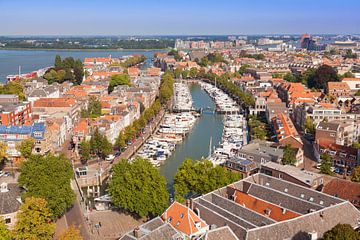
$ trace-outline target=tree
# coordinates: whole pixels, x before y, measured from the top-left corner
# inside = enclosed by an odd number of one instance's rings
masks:
[[[13,239],[11,237],[11,233],[8,229],[5,223],[3,218],[0,215],[0,240],[9,240]]]
[[[325,240],[359,240],[360,238],[360,233],[356,231],[348,224],[340,224],[340,223],[336,225],[336,226],[324,233],[323,238]]]
[[[178,51],[174,49],[173,49],[169,52],[168,53],[169,56],[174,56],[175,60],[177,61],[181,61],[181,56],[180,56]]]
[[[265,124],[265,123],[259,120],[258,117],[254,116],[250,116],[249,119],[248,123],[250,130],[250,135],[252,140],[257,139],[264,140],[266,139],[268,134],[266,125]]]
[[[16,240],[47,240],[51,239],[55,231],[55,225],[52,220],[52,216],[51,212],[47,206],[47,201],[41,198],[30,197],[25,199],[25,203],[21,206],[19,211],[17,214],[17,221],[13,230]]]
[[[0,162],[6,157],[7,145],[5,142],[0,142]]]
[[[34,140],[31,138],[27,138],[29,139],[24,140],[19,144],[16,147],[17,149],[25,159],[26,158],[30,157],[32,150],[34,146]]]
[[[83,237],[81,235],[80,230],[76,227],[72,225],[67,229],[61,233],[58,239],[59,240],[83,240]]]
[[[324,89],[327,94],[327,83],[330,82],[336,82],[340,81],[336,71],[330,66],[326,65],[322,65],[316,70],[314,75],[308,80],[308,87],[311,88],[320,89]]]
[[[126,140],[125,136],[123,132],[120,132],[118,138],[117,137],[115,145],[121,149],[123,149],[126,145]]]
[[[240,174],[232,172],[227,170],[221,166],[213,166],[212,162],[205,160],[200,161],[196,160],[186,159],[181,165],[177,171],[174,180],[175,197],[179,202],[184,202],[186,198],[193,194],[204,194],[212,191],[216,189],[227,185],[240,179],[241,178]]]
[[[287,144],[284,148],[282,162],[282,164],[287,165],[295,165],[296,161],[296,150],[293,148],[292,148],[290,144]]]
[[[130,79],[128,74],[114,74],[116,75],[112,75],[109,84],[108,89],[109,93],[113,91],[116,86],[123,85],[131,86],[131,84]]]
[[[182,71],[180,68],[176,68],[174,71],[174,75],[176,79],[177,77],[177,79],[181,77]]]
[[[198,74],[198,69],[194,67],[193,66],[190,70],[189,75],[191,78],[196,78]]]
[[[164,177],[160,175],[159,170],[148,161],[140,158],[138,158],[131,163],[124,159],[113,167],[113,175],[109,187],[109,191],[112,201],[115,205],[124,209],[132,213],[134,213],[142,217],[146,216],[151,217],[159,215],[166,209],[168,205],[169,195],[166,188],[166,181]]]
[[[355,76],[353,73],[349,72],[345,72],[344,74],[339,76],[339,77],[341,80],[345,78],[354,78]]]
[[[111,153],[112,149],[112,145],[108,140],[105,135],[104,135],[96,128],[93,133],[90,140],[90,146],[91,152],[97,155],[101,158],[104,158]]]
[[[315,134],[315,126],[312,119],[309,117],[307,117],[305,121],[304,126],[305,132],[313,135]]]
[[[21,81],[11,81],[4,85],[0,85],[0,94],[13,94],[18,95],[19,99],[19,100],[24,101],[26,98],[24,92],[24,87]]]
[[[91,149],[89,141],[85,141],[85,140],[80,143],[80,152],[79,150],[80,155],[80,159],[83,164],[85,164],[90,158],[90,153]]]
[[[67,209],[71,207],[75,199],[75,195],[70,186],[70,181],[73,175],[72,167],[70,161],[62,155],[56,156],[50,154],[46,156],[34,155],[30,156],[27,161],[23,162],[20,168],[20,175],[18,181],[21,187],[26,187],[27,191],[22,195],[22,199],[25,199],[29,197],[40,197],[45,199],[54,218],[62,216]]]
[[[55,61],[54,65],[55,69],[61,69],[63,66],[62,61],[60,55],[56,55],[55,57]]]
[[[355,182],[359,182],[360,184],[360,166],[358,166],[352,169],[351,181]]]
[[[101,108],[102,110],[101,102],[94,96],[90,96],[87,109],[82,109],[81,112],[81,117],[84,118],[96,118],[100,116],[101,116]]]
[[[80,59],[77,59],[74,63],[74,65],[73,70],[75,79],[74,83],[78,85],[80,85],[81,84],[83,80],[84,74],[83,64]]]
[[[333,173],[331,169],[332,165],[332,160],[330,155],[326,153],[325,154],[321,154],[320,159],[321,157],[320,171],[321,173],[329,175],[333,175]]]
[[[296,82],[296,78],[293,74],[289,73],[287,73],[284,77],[283,79],[289,82]]]

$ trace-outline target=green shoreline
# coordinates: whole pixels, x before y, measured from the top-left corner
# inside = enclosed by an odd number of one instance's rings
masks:
[[[115,49],[117,48],[111,49],[94,49],[88,48],[80,49],[54,49],[48,48],[44,49],[38,48],[7,48],[2,47],[0,50],[17,50],[36,51],[72,51],[76,52],[81,51],[96,52],[114,51],[121,52],[144,51],[148,52],[155,51],[163,51],[171,49],[169,48],[165,48],[155,49],[157,48],[151,49]]]

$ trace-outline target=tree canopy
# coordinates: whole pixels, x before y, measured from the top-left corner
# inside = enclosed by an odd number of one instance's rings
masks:
[[[0,240],[10,240],[12,239],[10,230],[7,227],[3,218],[0,215]]]
[[[284,148],[283,156],[282,160],[282,164],[287,165],[295,165],[296,161],[296,150],[293,148],[292,148],[290,144],[287,144]]]
[[[336,226],[324,233],[323,238],[325,240],[359,240],[360,238],[360,233],[356,231],[348,224],[337,224]]]
[[[332,161],[331,156],[327,153],[321,154],[321,159],[320,172],[324,174],[331,175],[333,175],[333,173],[331,169],[332,165]]]
[[[268,132],[267,129],[267,125],[263,122],[256,116],[252,115],[250,115],[249,118],[248,123],[250,130],[250,135],[252,140],[256,139],[265,140],[267,139]]]
[[[213,166],[212,162],[208,160],[196,160],[186,159],[181,165],[177,171],[174,180],[175,197],[179,202],[184,202],[186,198],[193,194],[203,194],[207,193],[236,181],[241,178],[240,174],[232,172],[227,170],[221,166]]]
[[[34,140],[31,138],[29,138],[24,140],[16,146],[17,149],[21,154],[24,158],[27,158],[31,156],[32,150],[34,146]]]
[[[360,166],[358,166],[352,169],[351,181],[360,183]]]
[[[73,175],[72,167],[70,161],[62,155],[58,156],[50,155],[45,156],[35,155],[31,155],[27,161],[23,162],[20,168],[20,175],[18,181],[21,186],[25,187],[27,191],[23,194],[22,199],[25,199],[29,197],[40,197],[45,199],[54,218],[62,216],[67,209],[71,207],[75,199],[75,195],[70,186],[70,181]]]
[[[313,76],[309,78],[308,83],[308,87],[311,88],[320,89],[324,89],[326,93],[327,91],[327,83],[330,82],[336,82],[340,81],[336,71],[335,71],[333,67],[326,65],[322,65],[316,70]]]
[[[173,76],[170,72],[166,72],[162,77],[159,93],[159,98],[162,104],[166,103],[167,102],[172,98],[173,94],[173,89],[174,81]]]
[[[20,101],[24,101],[26,99],[24,91],[24,87],[20,81],[11,81],[4,85],[0,85],[0,94],[13,94],[18,95]]]
[[[48,209],[46,200],[41,198],[29,197],[31,198],[26,198],[24,204],[20,208],[17,214],[17,221],[13,230],[14,235],[17,240],[47,240],[51,239],[55,232],[55,225],[52,220],[52,215],[50,210]]]
[[[79,229],[73,225],[71,226],[63,232],[60,235],[58,239],[59,240],[83,240],[83,237],[82,237]]]
[[[91,142],[83,140],[85,141],[80,142],[79,149],[80,159],[83,164],[85,164],[89,159],[90,161],[91,154],[90,156],[91,150],[91,148],[90,143]]]
[[[169,195],[166,188],[166,181],[164,177],[160,175],[159,170],[148,161],[140,158],[138,158],[131,163],[124,159],[113,167],[113,175],[109,187],[109,191],[112,201],[115,205],[124,209],[141,217],[147,216],[150,217],[159,215],[168,207]]]
[[[49,81],[47,82],[50,84],[56,82],[61,83],[66,81],[70,81],[77,85],[81,84],[83,80],[84,74],[83,64],[81,60],[80,59],[76,59],[76,60],[72,57],[66,57],[63,61],[59,55],[56,55],[55,58],[54,64],[54,68],[51,68],[45,73],[44,78]]]
[[[128,74],[114,74],[116,75],[112,75],[109,83],[108,90],[110,94],[114,89],[116,86],[123,85],[131,86],[131,84],[130,79]]]
[[[101,158],[103,158],[103,159],[112,152],[113,148],[111,143],[110,143],[106,137],[106,136],[101,133],[100,132],[98,128],[96,128],[93,133],[90,140],[90,147],[91,153],[95,154]]]
[[[143,55],[135,54],[137,55],[134,55],[128,58],[122,63],[121,64],[122,66],[126,68],[137,65],[138,64],[145,61],[146,59],[147,58]]]
[[[101,107],[102,109],[101,103],[98,98],[94,97],[96,96],[91,96],[90,95],[88,104],[87,109],[82,109],[81,112],[81,117],[84,118],[96,118],[100,116],[101,116]]]

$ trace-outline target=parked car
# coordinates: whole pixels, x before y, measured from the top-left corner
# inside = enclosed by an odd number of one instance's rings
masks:
[[[115,159],[115,155],[111,154],[109,155],[104,159],[107,161],[111,161]]]

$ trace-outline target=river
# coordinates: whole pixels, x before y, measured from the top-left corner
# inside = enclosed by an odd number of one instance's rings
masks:
[[[210,140],[212,137],[212,148],[218,146],[221,139],[223,128],[223,118],[221,115],[204,112],[193,127],[188,135],[182,143],[177,146],[170,158],[165,161],[165,164],[160,167],[161,174],[165,176],[168,184],[168,189],[170,193],[173,193],[173,179],[180,164],[187,158],[196,159],[200,159],[209,155],[209,150]],[[215,104],[205,91],[197,84],[193,84],[189,86],[193,101],[194,108],[205,108],[209,107],[214,110]]]
[[[34,71],[45,67],[52,66],[56,55],[60,55],[62,58],[67,57],[72,57],[81,59],[83,61],[87,57],[105,57],[110,55],[113,57],[120,57],[129,55],[134,54],[142,54],[146,56],[147,60],[145,66],[150,66],[154,53],[162,51],[136,51],[138,50],[130,51],[96,51],[90,50],[86,51],[56,50],[58,51],[48,50],[0,50],[0,83],[5,81],[7,75],[14,74],[18,73],[19,66],[21,66],[21,72],[26,73]]]

